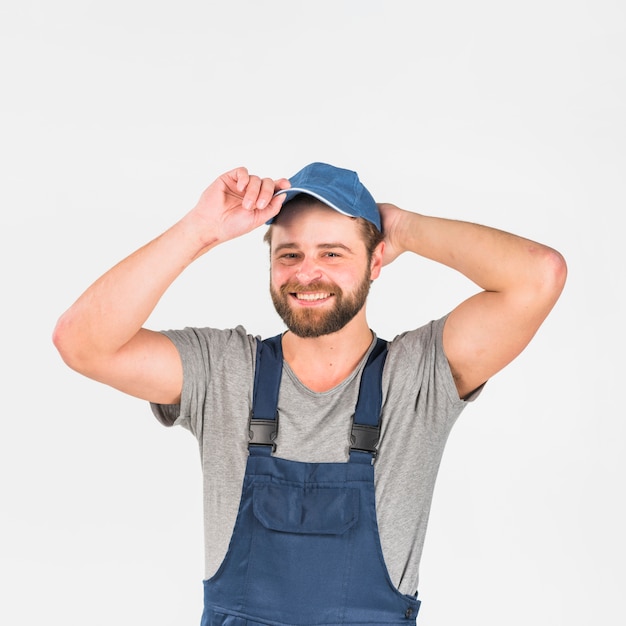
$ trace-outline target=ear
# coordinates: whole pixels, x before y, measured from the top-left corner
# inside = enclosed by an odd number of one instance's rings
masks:
[[[381,241],[376,247],[373,252],[371,261],[370,266],[370,280],[374,280],[378,278],[380,274],[383,263],[383,257],[385,245],[385,241]]]

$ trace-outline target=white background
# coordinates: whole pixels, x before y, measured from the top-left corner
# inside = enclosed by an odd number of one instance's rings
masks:
[[[480,401],[469,407],[452,433],[440,472],[421,571],[422,626],[541,626],[624,625],[624,544],[625,413],[622,399],[625,307],[623,218],[626,196],[626,11],[621,0],[379,2],[354,0],[199,2],[149,0],[23,0],[0,4],[0,174],[3,361],[0,442],[0,621],[3,625],[178,626],[199,624],[203,575],[200,471],[195,440],[185,431],[158,426],[146,404],[79,376],[64,366],[49,339],[57,318],[100,273],[178,220],[216,176],[240,164],[263,176],[290,176],[308,162],[320,160],[356,170],[378,201],[390,201],[417,212],[490,224],[554,246],[566,256],[570,273],[564,294],[528,350],[490,382]],[[282,329],[267,294],[267,254],[260,230],[204,256],[177,281],[148,322],[152,328],[242,324],[264,337]],[[386,338],[440,316],[476,289],[461,276],[416,257],[401,257],[374,285],[369,308],[371,326]]]

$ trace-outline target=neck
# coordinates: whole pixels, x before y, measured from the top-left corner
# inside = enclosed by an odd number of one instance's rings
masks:
[[[326,391],[336,386],[352,373],[367,351],[371,344],[373,336],[362,311],[356,317],[338,332],[313,338],[298,337],[289,331],[282,337],[283,357],[301,382],[315,392]]]

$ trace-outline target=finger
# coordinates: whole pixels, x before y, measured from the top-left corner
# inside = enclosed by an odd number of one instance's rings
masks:
[[[243,193],[248,183],[249,175],[247,168],[243,167],[239,167],[225,173],[220,177],[229,189],[234,189],[239,193]]]
[[[274,191],[277,192],[277,191],[289,189],[291,185],[290,181],[286,178],[282,178],[275,181],[274,182]]]
[[[274,212],[274,217],[279,212],[286,198],[286,194],[279,194],[277,195],[273,195],[267,207],[271,207]]]
[[[286,199],[286,195],[282,193],[278,193],[279,191],[283,191],[290,188],[291,184],[289,180],[284,178],[274,180],[273,182],[274,188],[272,197],[269,202],[268,207],[271,207],[272,211],[272,217],[277,215]]]
[[[265,208],[261,209],[257,209],[255,212],[255,219],[257,220],[257,224],[261,225],[261,224],[265,223],[275,217],[279,213],[283,200],[278,198],[279,197],[274,197]]]
[[[262,183],[261,179],[257,176],[249,176],[249,179],[245,188],[245,194],[242,203],[243,208],[248,209],[253,209],[256,207]]]
[[[261,186],[256,203],[255,208],[262,209],[266,207],[270,202],[273,196],[275,184],[273,179],[269,178],[264,178],[261,182]]]

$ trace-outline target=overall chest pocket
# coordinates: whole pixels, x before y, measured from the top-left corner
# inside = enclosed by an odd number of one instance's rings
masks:
[[[317,485],[308,486],[267,483],[255,485],[253,496],[253,506],[254,516],[262,526],[269,530],[285,533],[291,533],[309,535],[341,535],[355,525],[359,516],[359,489],[347,487],[325,487]]]

